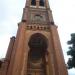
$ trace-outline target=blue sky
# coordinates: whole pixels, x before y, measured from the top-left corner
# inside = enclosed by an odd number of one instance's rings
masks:
[[[25,5],[25,0],[0,0],[0,58],[1,58],[5,57],[6,51],[9,43],[10,37],[15,36],[17,31],[17,23],[21,21],[22,13],[23,9]],[[58,30],[59,34],[62,47],[64,55],[65,61],[66,62],[67,62],[67,58],[68,58],[66,54],[67,50],[68,50],[68,46],[66,42],[69,40],[70,40],[70,35],[71,33],[75,33],[75,0],[49,0],[50,6],[52,10],[53,14],[54,21],[57,26],[58,26]],[[71,69],[73,70],[69,70],[69,75],[75,75],[75,69]]]

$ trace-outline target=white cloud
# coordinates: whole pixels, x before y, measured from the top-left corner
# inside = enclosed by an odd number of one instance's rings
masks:
[[[75,75],[75,69],[73,69],[75,68],[71,69],[67,72],[69,72],[69,75]]]
[[[8,47],[9,42],[11,35],[9,34],[5,34],[7,35],[0,36],[0,58],[4,58]]]

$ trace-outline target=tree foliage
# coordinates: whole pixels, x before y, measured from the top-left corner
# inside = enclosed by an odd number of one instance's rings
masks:
[[[67,63],[68,67],[68,69],[73,68],[74,67],[75,69],[75,33],[72,33],[71,36],[71,40],[67,42],[68,44],[69,46],[70,44],[69,51],[67,52],[68,53],[66,54],[71,56],[71,58],[69,58]]]

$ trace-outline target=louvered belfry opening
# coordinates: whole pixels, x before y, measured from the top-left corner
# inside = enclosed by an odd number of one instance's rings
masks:
[[[27,72],[28,74],[26,75],[46,75],[46,67],[45,63],[46,65],[45,54],[47,50],[47,39],[42,35],[38,33],[37,33],[33,35],[32,35],[30,39],[28,44],[30,48],[28,56],[28,64],[27,68],[28,66]]]
[[[40,0],[40,6],[44,6],[44,0]]]
[[[31,0],[31,5],[35,6],[36,4],[36,0]]]

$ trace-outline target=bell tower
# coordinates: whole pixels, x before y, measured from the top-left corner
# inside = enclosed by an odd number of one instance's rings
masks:
[[[51,9],[50,9],[48,0],[26,0],[26,4],[24,9],[23,10],[23,14],[21,22],[18,25],[18,29],[16,37],[17,38],[13,37],[12,37],[9,45],[6,57],[6,60],[10,61],[8,63],[8,65],[6,71],[6,75],[68,75],[67,73],[67,69],[65,64],[63,55],[62,50],[60,43],[59,37],[57,29],[57,27],[54,22]]]
[[[26,0],[26,5],[23,12],[22,22],[26,22],[25,21],[29,24],[29,23],[36,26],[35,24],[40,25],[47,25],[47,27],[49,23],[50,25],[50,22],[53,26],[54,23],[52,15],[51,11],[52,12],[50,9],[48,2],[48,0]]]

